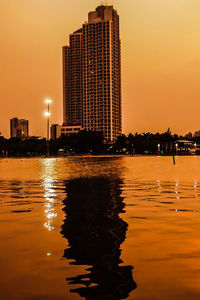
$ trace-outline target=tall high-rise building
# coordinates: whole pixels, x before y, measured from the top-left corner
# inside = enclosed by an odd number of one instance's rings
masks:
[[[68,125],[81,125],[84,129],[103,132],[105,139],[110,141],[115,140],[121,132],[121,61],[120,47],[119,26],[119,17],[116,10],[113,9],[113,6],[102,6],[97,7],[95,11],[89,12],[88,17],[88,21],[83,24],[82,28],[70,35],[70,45],[63,47],[63,85],[64,107],[64,123]]]
[[[63,96],[64,102],[63,100],[64,108],[63,110],[64,114],[64,123],[68,125],[82,125],[82,99],[83,95],[82,88],[83,84],[82,79],[82,28],[70,35],[70,46],[64,46],[63,49]]]
[[[10,121],[10,135],[11,139],[13,137],[21,138],[19,139],[27,138],[29,134],[29,124],[28,120],[15,118],[12,118]]]

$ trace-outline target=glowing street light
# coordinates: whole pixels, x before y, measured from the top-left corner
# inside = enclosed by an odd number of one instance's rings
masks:
[[[47,119],[47,156],[49,156],[49,120],[51,115],[50,110],[50,105],[52,102],[52,100],[50,99],[46,99],[45,102],[47,105],[47,110],[44,115],[45,115],[45,116]]]
[[[50,99],[46,99],[45,102],[47,104],[51,104],[52,102],[52,100]]]
[[[51,113],[50,112],[46,112],[43,114],[47,117],[50,117]]]

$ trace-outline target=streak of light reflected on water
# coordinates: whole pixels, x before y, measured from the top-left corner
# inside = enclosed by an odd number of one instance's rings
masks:
[[[54,229],[53,225],[52,227],[53,220],[56,216],[57,218],[57,213],[55,213],[54,205],[55,199],[57,195],[55,192],[55,186],[56,182],[55,175],[55,170],[54,168],[56,163],[56,159],[49,158],[48,160],[48,158],[42,161],[42,174],[43,182],[42,184],[44,188],[45,192],[44,191],[45,205],[44,203],[45,208],[44,212],[47,219],[47,220],[44,224],[45,227],[50,231]]]

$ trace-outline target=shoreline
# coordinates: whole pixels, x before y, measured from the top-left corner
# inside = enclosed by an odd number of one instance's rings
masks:
[[[112,157],[116,158],[125,157],[159,157],[157,158],[164,157],[173,157],[173,155],[167,155],[145,154],[136,154],[132,155],[118,154],[101,154],[93,155],[81,154],[77,154],[75,155],[57,156],[51,156],[53,155],[45,156],[17,156],[19,157],[14,156],[4,157],[0,157],[0,160],[11,159],[32,159],[36,158],[37,159],[42,158],[46,159],[47,158],[69,158],[78,157],[78,158],[82,157],[86,158],[101,157],[112,158]],[[182,155],[174,155],[174,157],[193,157],[200,156],[200,155],[180,154]]]

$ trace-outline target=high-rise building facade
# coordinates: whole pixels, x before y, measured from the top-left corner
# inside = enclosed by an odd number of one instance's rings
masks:
[[[84,129],[103,132],[105,139],[110,141],[115,140],[121,132],[121,59],[120,48],[119,25],[119,17],[116,10],[113,9],[113,6],[98,6],[95,11],[89,13],[88,17],[88,21],[83,24],[82,28],[70,35],[70,46],[63,47],[63,81],[64,103],[64,123],[71,125],[81,125]]]
[[[28,120],[22,119],[14,118],[10,120],[10,137],[16,137],[21,139],[26,138],[29,136],[29,124]]]
[[[70,46],[64,46],[63,49],[63,96],[64,110],[63,108],[64,116],[64,123],[70,125],[82,125],[82,95],[83,97],[82,88],[83,83],[82,80],[82,28],[70,35]]]

